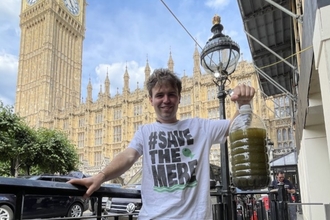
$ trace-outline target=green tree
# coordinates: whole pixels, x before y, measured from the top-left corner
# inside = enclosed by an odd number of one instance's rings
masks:
[[[63,132],[43,128],[36,131],[29,127],[19,115],[15,114],[13,106],[6,106],[0,101],[0,175],[8,176],[9,175],[17,177],[19,174],[30,175],[32,169],[33,174],[42,173],[59,173],[63,174],[73,170],[76,170],[78,165],[78,156],[74,147]]]
[[[14,112],[12,106],[4,106],[0,100],[0,161],[5,162],[3,163],[10,162],[10,175],[17,177],[19,173],[19,168],[24,164],[28,169],[34,163],[30,162],[28,167],[26,163],[28,161],[33,161],[38,151],[36,143],[36,132],[25,124],[23,120],[16,114]],[[29,170],[27,170],[27,174],[29,174]]]
[[[7,177],[11,176],[10,169],[10,165],[9,161],[6,162],[0,161],[0,176],[4,176]]]
[[[78,165],[79,163],[78,156],[75,149],[73,144],[71,144],[66,135],[62,132],[57,130],[53,130],[42,128],[37,131],[39,150],[37,157],[39,163],[38,165],[40,170],[45,173],[57,173],[64,174],[68,172],[73,170],[77,170]]]

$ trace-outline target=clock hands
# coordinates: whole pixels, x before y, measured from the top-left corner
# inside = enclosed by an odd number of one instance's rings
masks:
[[[71,9],[73,8],[73,4],[71,0],[69,0]]]
[[[79,11],[79,4],[78,6],[77,0],[64,0],[64,2],[65,2],[68,9],[72,14],[77,15]]]

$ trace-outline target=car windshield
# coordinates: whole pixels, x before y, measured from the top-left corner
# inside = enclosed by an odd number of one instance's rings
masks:
[[[105,183],[100,186],[102,186],[107,187],[120,188],[123,186],[121,184],[113,183]]]
[[[35,180],[37,180],[41,177],[39,176],[32,176],[26,179]]]

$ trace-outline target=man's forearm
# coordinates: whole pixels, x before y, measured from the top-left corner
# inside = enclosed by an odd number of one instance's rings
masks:
[[[134,149],[126,149],[126,150],[117,155],[102,171],[100,171],[99,175],[103,175],[103,182],[113,179],[118,177],[128,170],[135,162],[138,158],[139,155],[137,153]]]

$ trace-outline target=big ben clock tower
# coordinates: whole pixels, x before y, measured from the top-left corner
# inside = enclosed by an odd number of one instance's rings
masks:
[[[53,112],[64,110],[71,107],[76,107],[80,103],[83,43],[85,31],[85,16],[86,0],[22,0],[20,20],[21,36],[19,62],[17,85],[15,110],[20,116],[25,117],[29,125],[34,126],[39,126],[48,119]]]

